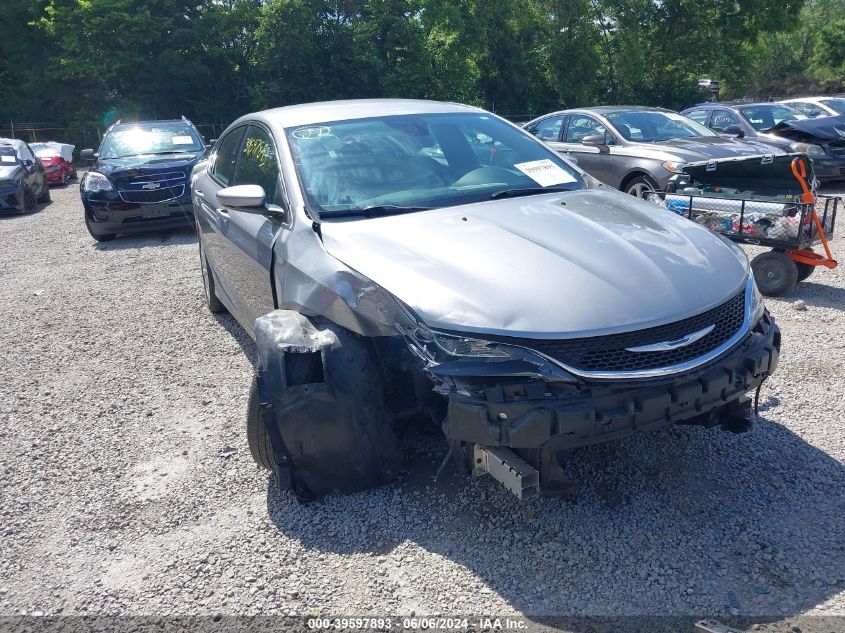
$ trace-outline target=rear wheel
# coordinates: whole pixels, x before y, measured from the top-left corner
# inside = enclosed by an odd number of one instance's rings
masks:
[[[199,244],[200,260],[204,291],[205,302],[210,312],[217,314],[227,311],[225,307],[216,295],[214,280],[209,264],[205,255],[202,239],[200,237]]]
[[[798,269],[795,262],[782,251],[770,251],[756,256],[751,263],[757,285],[762,294],[768,296],[781,296],[790,292],[794,289],[798,279]]]
[[[816,266],[800,262],[795,262],[796,267],[798,272],[797,281],[800,282],[805,280],[811,276],[815,270]],[[811,251],[813,249],[805,249]]]
[[[650,178],[644,175],[640,175],[633,178],[626,183],[624,190],[630,195],[640,198],[644,198],[651,193],[657,191],[658,187],[656,183]]]
[[[42,185],[43,189],[41,196],[37,200],[42,203],[47,203],[51,202],[51,196],[48,184],[45,178]]]

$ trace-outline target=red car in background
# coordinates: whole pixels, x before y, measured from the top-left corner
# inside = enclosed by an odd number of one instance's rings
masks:
[[[51,185],[66,185],[69,179],[77,177],[76,168],[73,162],[74,145],[53,142],[29,143],[33,151],[45,169],[47,182]]]

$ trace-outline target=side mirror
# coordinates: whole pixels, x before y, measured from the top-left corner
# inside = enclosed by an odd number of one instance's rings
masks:
[[[745,131],[741,126],[737,125],[729,125],[723,130],[723,134],[736,137],[740,139],[745,137]]]
[[[266,196],[262,187],[258,185],[237,185],[222,189],[217,192],[217,199],[221,205],[229,207],[238,207],[247,209],[264,208]]]
[[[581,144],[589,146],[597,147],[601,147],[606,145],[606,134],[591,134],[586,136],[581,139]]]
[[[28,168],[32,168],[35,164],[34,160],[28,159],[24,159],[22,162],[24,166]]]
[[[95,153],[93,149],[82,149],[79,155],[81,160],[93,160],[97,158],[97,154]]]

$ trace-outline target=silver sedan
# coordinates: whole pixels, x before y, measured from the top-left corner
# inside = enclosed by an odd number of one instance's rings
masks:
[[[672,176],[681,172],[684,163],[711,159],[779,153],[777,149],[757,142],[723,138],[707,128],[686,117],[666,109],[634,106],[604,106],[555,112],[538,118],[524,125],[525,129],[544,141],[557,152],[576,158],[580,167],[606,184],[639,197],[651,190],[664,189]]]

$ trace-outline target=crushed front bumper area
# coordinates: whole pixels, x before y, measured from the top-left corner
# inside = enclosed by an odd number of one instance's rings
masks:
[[[620,439],[639,431],[653,430],[674,423],[700,424],[706,426],[722,425],[738,431],[735,405],[744,395],[757,389],[778,365],[781,332],[767,312],[747,337],[733,349],[711,363],[686,373],[656,380],[596,381],[567,386],[565,393],[561,393],[550,383],[528,382],[511,397],[506,394],[514,389],[486,389],[483,397],[468,397],[455,391],[449,394],[448,415],[442,428],[449,441],[463,444],[518,449],[541,449],[555,451]]]

